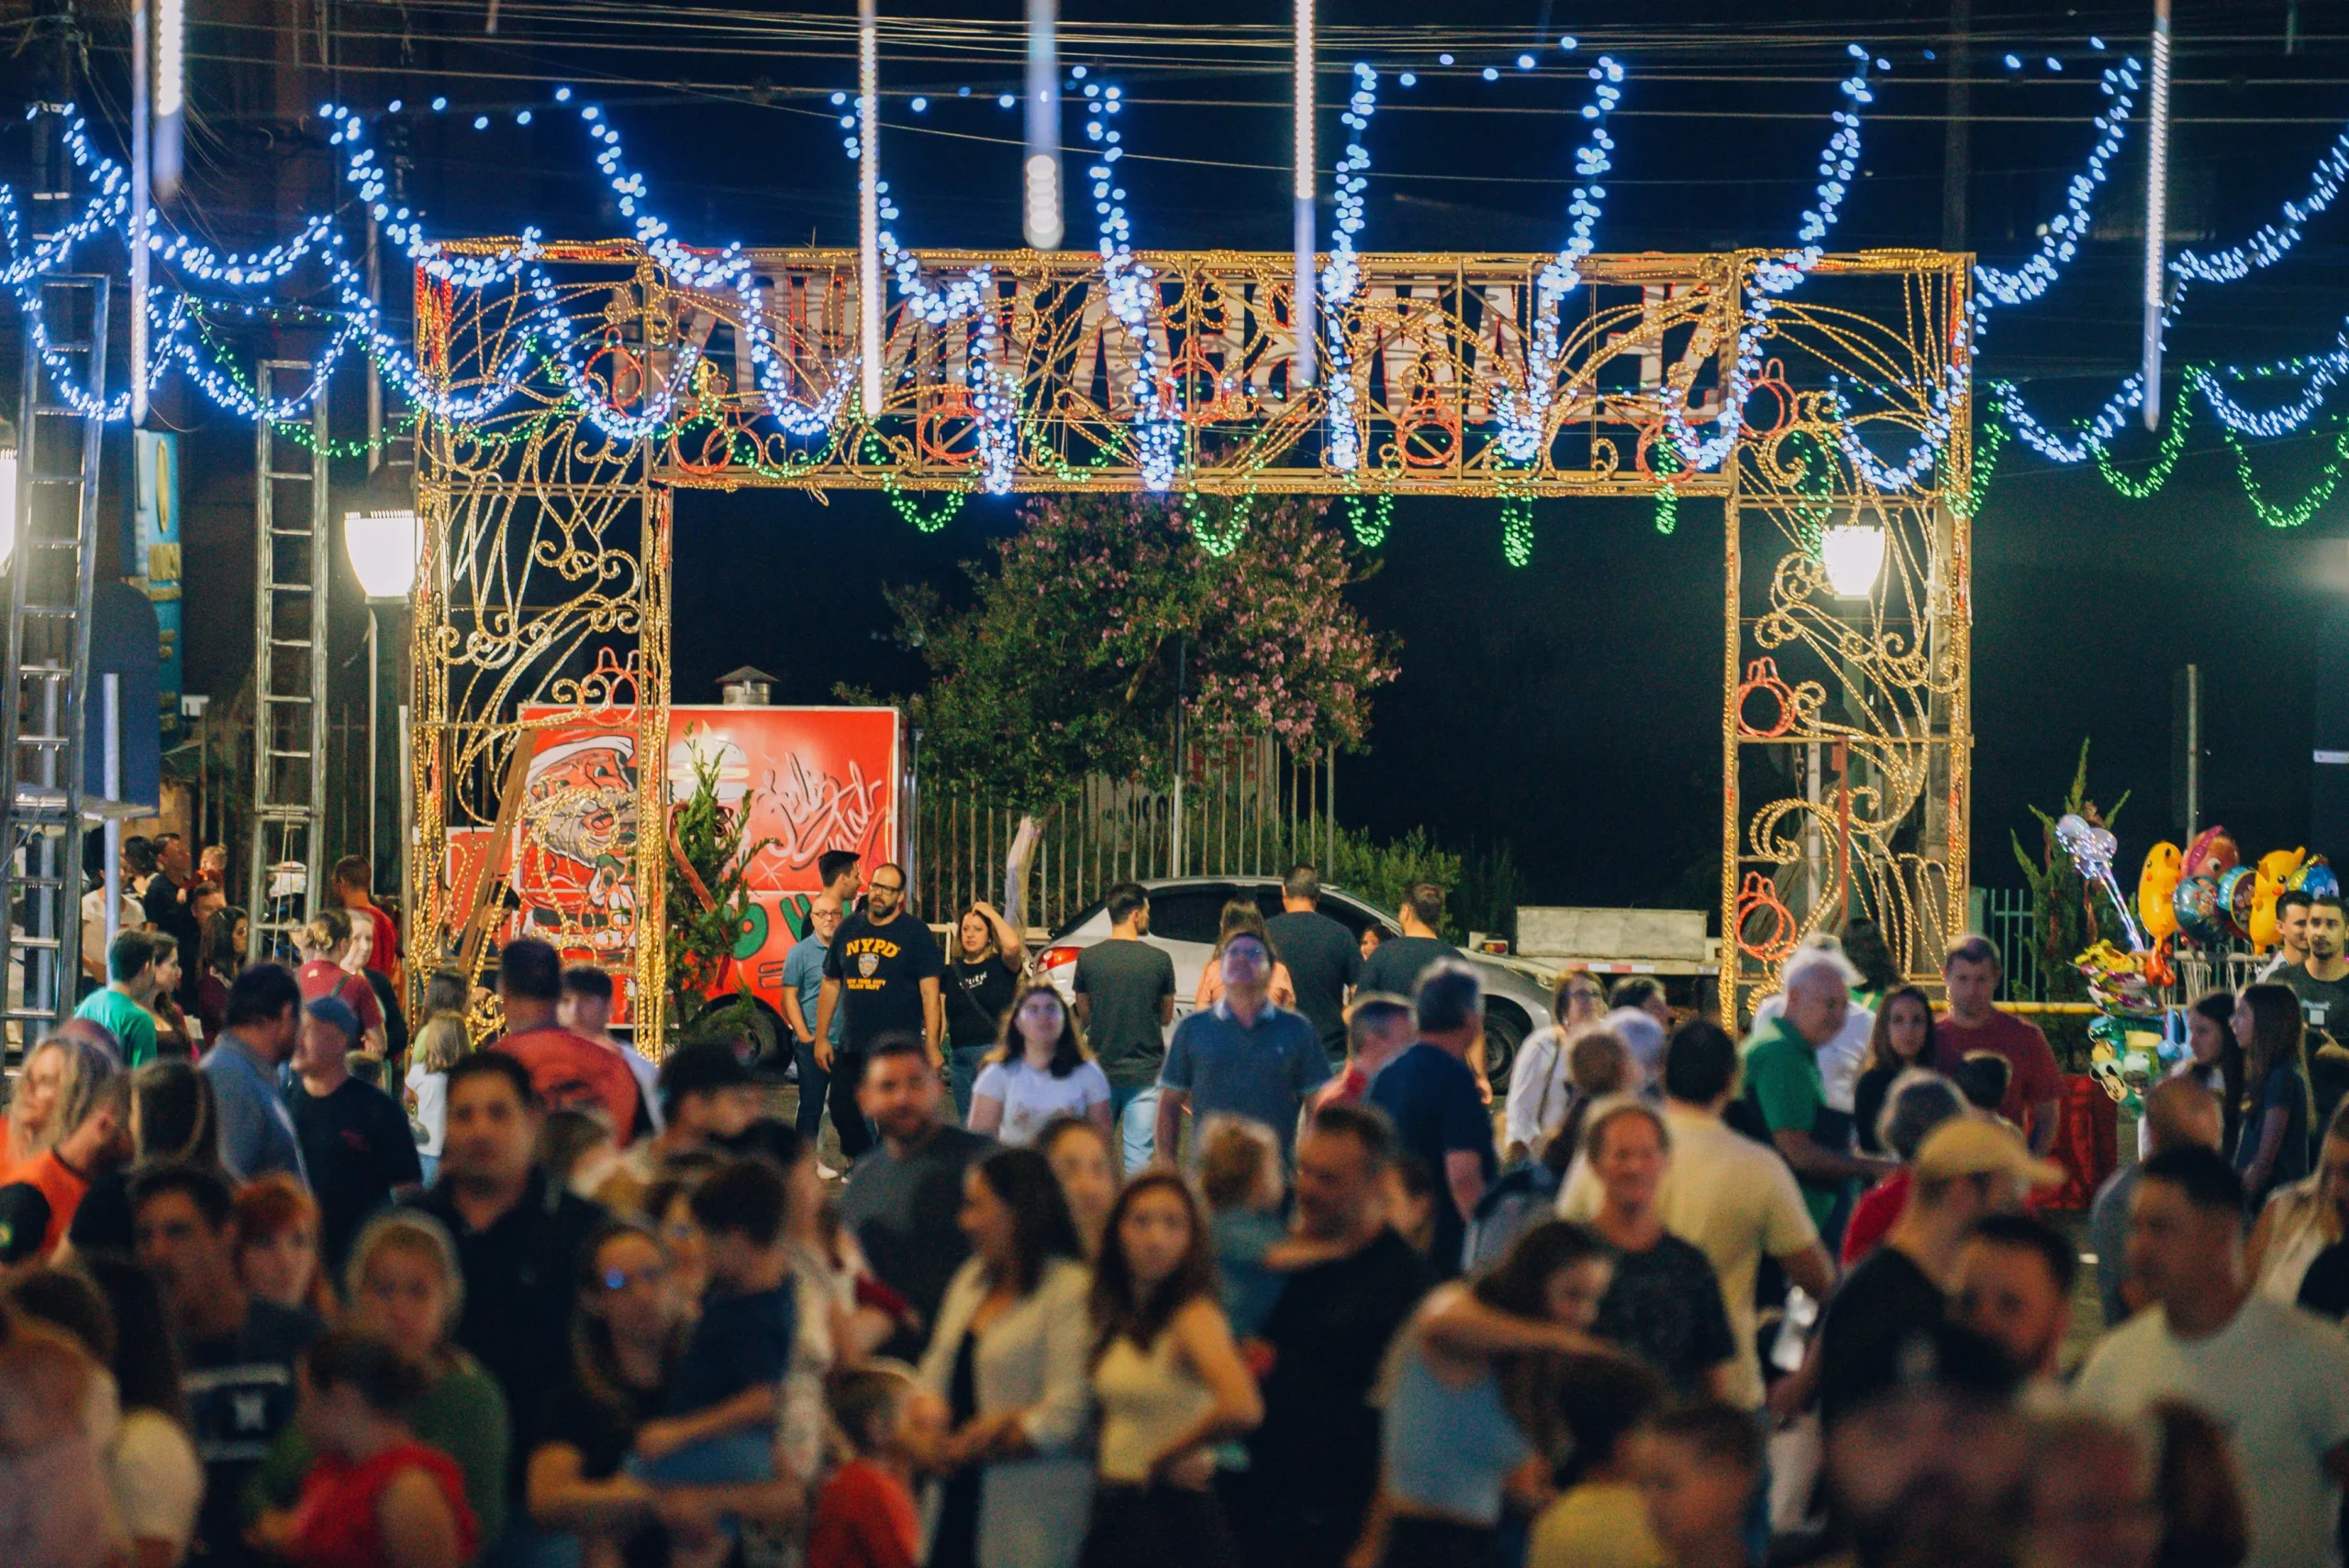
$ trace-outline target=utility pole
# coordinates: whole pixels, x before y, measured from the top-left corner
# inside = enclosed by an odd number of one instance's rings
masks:
[[[1946,97],[1941,249],[1960,253],[1967,249],[1971,109],[1970,53],[1972,0],[1951,0],[1946,72]]]

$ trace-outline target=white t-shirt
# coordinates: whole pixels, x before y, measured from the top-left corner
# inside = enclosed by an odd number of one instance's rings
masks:
[[[1002,1105],[1002,1119],[996,1138],[1004,1146],[1023,1147],[1031,1144],[1043,1126],[1058,1114],[1083,1117],[1092,1106],[1109,1104],[1112,1093],[1103,1070],[1095,1062],[1085,1061],[1063,1079],[1029,1066],[1023,1059],[992,1063],[982,1069],[973,1086],[973,1096],[994,1099]]]
[[[117,1514],[131,1539],[165,1540],[183,1550],[192,1537],[205,1488],[205,1474],[190,1438],[177,1424],[155,1410],[140,1408],[126,1412],[108,1457],[108,1475]]]
[[[2349,1440],[2349,1334],[2311,1314],[2254,1295],[2219,1332],[2190,1341],[2172,1335],[2163,1308],[2148,1308],[2102,1337],[2075,1383],[2075,1396],[2090,1408],[2132,1420],[2157,1400],[2173,1397],[2198,1407],[2228,1432],[2248,1506],[2252,1539],[2244,1568],[2303,1568],[2332,1563],[2342,1491],[2323,1468],[2326,1454]]]
[[[1855,1000],[1850,1006],[1842,1027],[1831,1040],[1816,1052],[1827,1108],[1847,1114],[1854,1112],[1856,1083],[1862,1072],[1876,1015]],[[1755,1034],[1784,1012],[1784,996],[1782,992],[1764,998],[1756,1006],[1753,1024]]]
[[[1820,1240],[1790,1169],[1776,1151],[1737,1133],[1712,1117],[1667,1102],[1663,1111],[1671,1137],[1670,1161],[1659,1191],[1658,1210],[1668,1232],[1702,1251],[1715,1271],[1737,1347],[1727,1396],[1742,1408],[1759,1408],[1765,1391],[1756,1349],[1755,1278],[1763,1254],[1784,1258]],[[1598,1213],[1602,1195],[1598,1182],[1578,1154],[1559,1196],[1560,1218],[1586,1221]]]
[[[417,1148],[420,1156],[439,1158],[444,1149],[447,1093],[447,1073],[429,1071],[420,1062],[410,1066],[405,1080],[406,1086],[415,1098],[416,1118],[427,1133],[427,1140]]]

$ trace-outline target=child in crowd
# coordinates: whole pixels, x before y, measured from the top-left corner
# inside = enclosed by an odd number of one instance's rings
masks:
[[[381,1338],[353,1330],[329,1330],[312,1344],[301,1366],[299,1422],[317,1456],[295,1508],[264,1511],[250,1534],[255,1545],[302,1568],[368,1568],[389,1562],[406,1568],[462,1568],[478,1550],[478,1531],[458,1465],[445,1454],[417,1440],[403,1414],[425,1392],[429,1373]]]
[[[1526,1568],[1667,1568],[1663,1548],[1650,1531],[1644,1498],[1636,1483],[1632,1465],[1633,1432],[1662,1401],[1663,1386],[1657,1376],[1642,1363],[1615,1354],[1566,1357],[1556,1368],[1553,1396],[1568,1454],[1562,1495],[1538,1517],[1531,1532]]]
[[[730,1161],[693,1189],[688,1202],[705,1250],[707,1276],[700,1315],[671,1386],[670,1414],[640,1428],[629,1469],[638,1479],[659,1484],[715,1485],[754,1483],[774,1478],[780,1393],[796,1332],[796,1306],[785,1229],[788,1205],[786,1178],[772,1162],[755,1157]],[[737,1528],[730,1518],[712,1536],[697,1540],[680,1535],[673,1543],[674,1568],[713,1565],[729,1555]]]
[[[920,1531],[914,1496],[914,1454],[926,1427],[932,1436],[942,1435],[944,1412],[941,1402],[922,1390],[909,1367],[880,1359],[836,1376],[829,1396],[833,1417],[854,1455],[832,1471],[818,1497],[806,1554],[807,1568],[914,1568],[919,1557]]]
[[[452,969],[437,972],[428,983],[425,996],[426,1020],[412,1040],[405,1082],[406,1108],[418,1137],[418,1151],[425,1184],[434,1183],[445,1140],[447,1074],[463,1056],[469,1044],[465,1024],[466,989],[462,977]]]
[[[117,1403],[101,1367],[71,1340],[13,1313],[0,1318],[0,1557],[13,1568],[113,1568],[129,1549],[112,1501],[102,1453],[114,1436]]]
[[[1280,1273],[1266,1261],[1286,1232],[1279,1212],[1285,1192],[1278,1142],[1271,1129],[1246,1118],[1220,1113],[1207,1118],[1199,1137],[1201,1184],[1209,1214],[1209,1226],[1221,1286],[1221,1300],[1236,1338],[1254,1337],[1277,1302],[1283,1285]]]
[[[1995,1116],[2003,1103],[2011,1081],[2013,1069],[2007,1058],[1994,1051],[1976,1051],[1965,1053],[1953,1075],[1967,1103],[1976,1109]]]
[[[1749,1568],[1755,1560],[1750,1533],[1752,1500],[1759,1480],[1763,1451],[1761,1433],[1752,1415],[1717,1402],[1701,1402],[1669,1409],[1653,1418],[1634,1440],[1633,1464],[1645,1500],[1650,1528],[1673,1568]]]

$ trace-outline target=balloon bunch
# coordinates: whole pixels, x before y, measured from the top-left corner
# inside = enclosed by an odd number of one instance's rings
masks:
[[[2143,1093],[2159,1073],[2186,1051],[2186,1030],[2182,1012],[2164,1006],[2158,989],[2170,981],[2165,940],[2147,940],[2156,923],[2148,917],[2142,929],[2113,873],[2110,863],[2119,845],[2112,832],[2071,814],[2057,822],[2054,835],[2084,881],[2104,888],[2132,944],[2126,951],[2104,940],[2075,959],[2100,1015],[2090,1022],[2091,1072],[2110,1097],[2133,1115],[2142,1113]],[[2142,880],[2137,914],[2147,913]]]
[[[2137,906],[2147,934],[2164,947],[2174,940],[2201,948],[2219,949],[2232,940],[2246,941],[2261,951],[2275,948],[2278,940],[2276,911],[2278,898],[2287,891],[2337,895],[2341,881],[2323,855],[2310,856],[2304,849],[2271,851],[2254,864],[2243,864],[2235,840],[2220,826],[2199,834],[2184,852],[2168,841],[2155,844],[2145,858],[2138,886]]]

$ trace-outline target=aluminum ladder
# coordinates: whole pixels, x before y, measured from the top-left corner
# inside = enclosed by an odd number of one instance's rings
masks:
[[[84,741],[110,287],[105,276],[59,273],[36,280],[37,312],[28,312],[18,444],[15,537],[5,572],[6,625],[5,662],[0,670],[0,1034],[20,1052],[72,1015],[80,970]]]
[[[305,443],[268,418],[257,421],[255,631],[253,683],[256,702],[252,851],[249,858],[249,959],[292,959],[294,935],[321,906],[326,766],[329,549],[327,397],[317,385]],[[258,366],[258,395],[265,406],[281,388],[308,387],[322,371],[307,361],[269,360]]]

